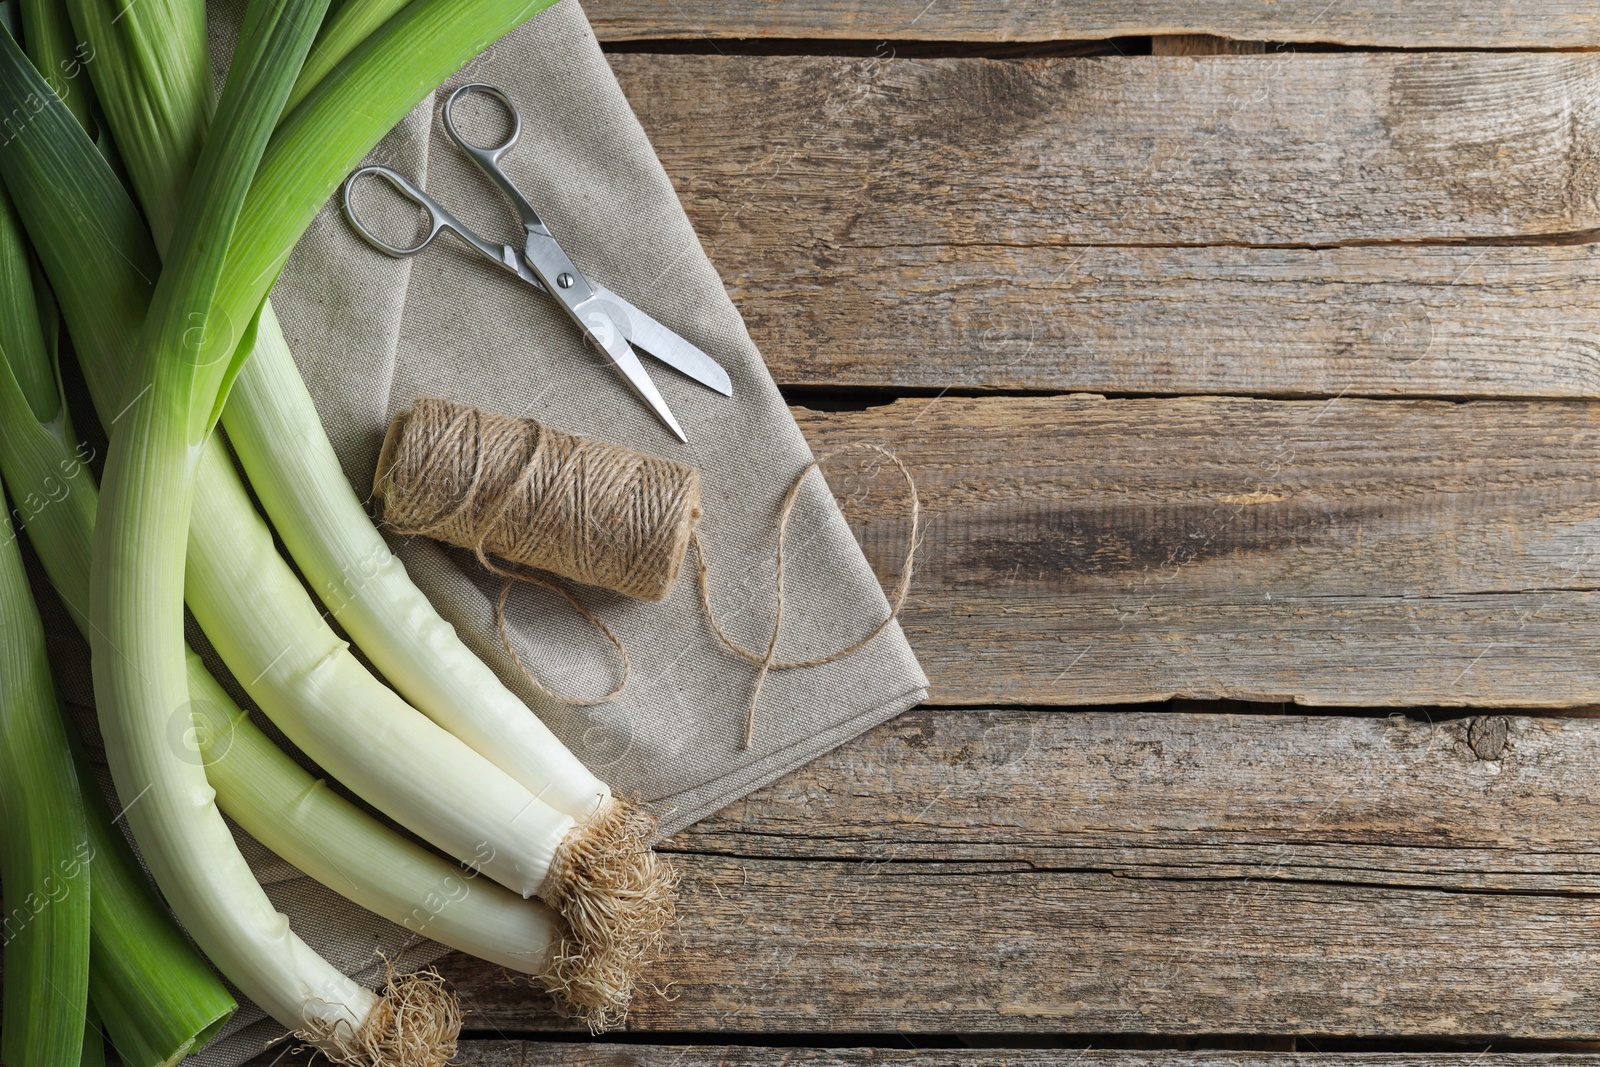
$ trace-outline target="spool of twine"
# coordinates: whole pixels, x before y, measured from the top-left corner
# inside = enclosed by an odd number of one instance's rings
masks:
[[[373,495],[383,501],[385,522],[400,534],[418,534],[472,550],[485,569],[506,579],[495,604],[496,625],[502,644],[519,671],[533,685],[557,699],[576,706],[594,706],[615,699],[627,686],[632,669],[624,642],[568,590],[534,572],[545,572],[653,602],[665,597],[677,579],[700,508],[699,472],[681,463],[556,430],[529,418],[512,418],[439,398],[421,398],[390,422],[374,478]],[[620,663],[616,685],[602,696],[589,698],[554,691],[525,665],[507,633],[504,609],[515,581],[539,585],[555,591],[612,644]]]
[[[663,599],[677,580],[694,524],[700,515],[699,472],[682,463],[556,430],[529,418],[512,418],[442,399],[422,398],[392,421],[380,455],[372,491],[383,501],[385,521],[401,533],[420,534],[475,551],[488,566],[487,555],[650,602]]]
[[[898,615],[909,591],[920,527],[920,507],[915,481],[900,459],[877,444],[847,445],[837,451],[865,450],[883,456],[900,472],[908,489],[910,528],[900,575],[885,618],[857,640],[833,652],[789,661],[777,656],[785,618],[785,540],[804,479],[834,453],[818,456],[796,475],[780,503],[775,561],[776,613],[765,648],[745,648],[726,632],[713,608],[706,554],[694,526],[701,515],[699,472],[682,463],[556,430],[529,418],[512,418],[439,398],[423,398],[393,419],[381,450],[372,492],[383,502],[385,523],[401,534],[419,534],[473,551],[484,568],[507,579],[497,600],[496,621],[502,643],[522,674],[534,685],[564,702],[586,707],[610,701],[625,689],[631,671],[626,649],[615,633],[564,588],[531,572],[546,572],[648,601],[663,600],[677,580],[690,542],[695,543],[701,608],[720,645],[758,668],[746,718],[743,747],[752,744],[756,710],[764,683],[771,672],[819,666],[854,654],[884,631]],[[612,642],[621,662],[620,682],[605,696],[588,700],[552,691],[522,663],[506,632],[505,607],[513,581],[526,581],[553,589]]]

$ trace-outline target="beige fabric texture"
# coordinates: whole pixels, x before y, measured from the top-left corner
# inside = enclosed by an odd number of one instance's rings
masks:
[[[764,647],[773,620],[776,520],[783,493],[812,457],[577,6],[565,0],[500,42],[443,88],[480,80],[504,88],[519,105],[524,125],[521,144],[503,162],[580,268],[707,351],[730,371],[735,396],[726,399],[648,359],[646,365],[691,439],[678,444],[583,342],[552,301],[447,236],[419,256],[394,261],[364,246],[332,206],[320,215],[288,266],[273,302],[349,478],[367,496],[388,420],[420,395],[442,396],[678,459],[702,471],[704,513],[700,528],[726,626],[747,646]],[[546,700],[516,672],[494,632],[493,601],[500,585],[465,552],[410,538],[394,545],[415,580],[462,635],[587,763],[623,793],[649,803],[669,831],[681,828],[921,700],[927,684],[897,625],[849,661],[773,675],[764,692],[754,748],[739,747],[754,668],[718,647],[687,580],[659,605],[585,589],[580,595],[624,638],[635,673],[625,694],[606,707],[574,708]],[[813,474],[792,523],[784,659],[831,651],[870,630],[888,611],[884,594],[821,479]],[[519,654],[561,692],[602,694],[612,685],[614,667],[605,642],[553,596],[521,589],[513,594],[508,620]],[[436,122],[422,114],[428,134],[424,155],[405,137],[385,143],[375,156],[411,175],[479,232],[515,240],[509,208]]]
[[[703,535],[722,625],[747,647],[765,649],[774,615],[775,526],[782,496],[812,457],[574,0],[563,0],[488,50],[409,116],[371,155],[417,181],[480,233],[506,241],[517,238],[509,209],[444,132],[436,110],[453,86],[481,80],[507,90],[523,114],[522,142],[503,162],[580,268],[709,353],[731,372],[735,396],[722,398],[648,358],[645,364],[691,440],[679,445],[588,349],[551,301],[447,236],[414,259],[390,260],[359,241],[332,202],[315,218],[273,294],[275,308],[348,478],[366,499],[388,420],[421,395],[445,397],[681,460],[700,469],[703,481]],[[611,704],[579,709],[549,701],[520,676],[495,633],[493,606],[499,586],[468,553],[421,539],[390,539],[414,579],[471,647],[619,794],[644,802],[674,832],[921,701],[927,683],[897,624],[846,661],[773,674],[764,685],[753,747],[740,748],[755,668],[720,648],[703,618],[689,571],[666,600],[652,605],[585,588],[578,594],[624,641],[634,664],[631,685]],[[796,508],[786,548],[788,583],[783,659],[808,658],[850,644],[885,617],[887,600],[820,477],[812,474]],[[351,905],[235,832],[268,893],[309,944],[346,971],[374,984],[382,972],[380,952],[408,969],[425,965],[446,950]],[[511,597],[507,626],[518,652],[558,692],[603,695],[616,681],[609,645],[550,593],[520,587]],[[283,1040],[284,1031],[244,1003],[226,1033],[193,1061],[215,1067],[234,1067]],[[213,41],[220,55],[240,24],[242,0],[212,3]],[[70,699],[87,704],[87,670],[64,683]],[[213,655],[212,668],[242,698]]]

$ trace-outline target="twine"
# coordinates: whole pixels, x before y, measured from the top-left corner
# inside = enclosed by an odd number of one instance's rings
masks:
[[[914,478],[899,457],[877,444],[848,445],[815,458],[795,477],[781,501],[775,555],[776,612],[765,650],[747,649],[728,635],[714,610],[706,555],[695,525],[701,514],[698,471],[682,463],[556,430],[529,418],[513,418],[437,398],[423,398],[393,419],[381,451],[372,491],[384,504],[384,522],[401,534],[419,534],[473,551],[481,566],[505,579],[495,606],[496,625],[503,646],[527,681],[554,698],[580,707],[608,703],[626,689],[632,668],[621,638],[564,587],[533,571],[541,571],[652,602],[663,599],[675,583],[690,544],[695,547],[700,606],[721,646],[759,668],[747,712],[742,748],[750,748],[761,691],[770,672],[818,666],[853,655],[884,631],[899,614],[909,590],[920,529],[920,503]],[[903,563],[888,615],[867,634],[844,648],[808,659],[782,661],[776,656],[786,618],[785,551],[788,526],[805,478],[835,454],[864,450],[879,453],[897,468],[908,487],[910,526]],[[599,698],[578,698],[551,690],[523,662],[507,634],[504,608],[516,581],[540,585],[557,593],[612,643],[620,662],[619,682]]]
[[[423,398],[394,418],[385,439],[374,480],[374,495],[384,501],[384,521],[401,534],[419,534],[472,550],[482,566],[505,580],[496,603],[496,624],[502,643],[524,677],[551,696],[576,706],[592,706],[612,700],[625,689],[632,671],[626,649],[618,636],[564,587],[532,572],[543,571],[645,600],[660,601],[676,581],[694,522],[699,518],[699,476],[694,467],[556,430],[531,419],[509,417],[436,398]],[[540,585],[556,592],[610,641],[620,661],[619,682],[599,698],[579,698],[551,690],[527,668],[512,645],[505,624],[505,606],[515,580]]]
[[[920,528],[920,501],[914,477],[899,457],[882,446],[858,442],[817,456],[795,477],[782,500],[775,553],[775,578],[776,606],[772,634],[763,653],[747,649],[732,639],[723,629],[712,606],[709,573],[704,550],[697,532],[690,537],[696,550],[698,584],[702,609],[715,635],[723,646],[759,668],[747,712],[742,748],[748,750],[753,742],[756,712],[764,684],[770,672],[819,666],[853,655],[882,633],[900,614],[911,584]],[[783,661],[776,656],[785,617],[785,551],[787,528],[805,478],[833,456],[850,451],[873,451],[888,459],[901,473],[908,490],[909,531],[899,580],[887,616],[865,635],[853,643],[833,652],[807,659]]]

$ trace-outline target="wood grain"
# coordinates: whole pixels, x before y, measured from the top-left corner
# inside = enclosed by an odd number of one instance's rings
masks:
[[[1391,1034],[1593,1037],[1600,973],[1591,947],[1600,927],[1600,857],[1594,845],[1600,721],[1512,716],[1493,760],[1472,747],[1472,720],[919,710],[874,731],[668,842],[685,871],[684,922],[664,979],[671,993],[644,996],[632,1020],[635,1030],[716,1030],[731,1033],[835,1032]],[[483,965],[452,956],[444,968],[465,997],[472,1030],[557,1027],[538,996]]]
[[[611,63],[710,247],[749,246],[749,259],[769,250],[808,254],[820,268],[847,249],[1063,248],[1085,244],[1215,244],[1292,245],[1523,237],[1593,230],[1600,220],[1600,55],[1431,53],[1047,59],[1025,60],[613,55]]]
[[[1258,395],[1591,396],[1599,386],[1593,324],[1600,316],[1600,263],[1592,246],[1251,248],[1215,242],[1424,241],[1584,230],[1595,226],[1595,130],[1567,120],[1573,91],[1595,101],[1600,56],[1304,56],[1219,60],[911,61],[625,55],[612,60],[778,380],[791,385],[1090,390],[1117,393],[1222,392]]]
[[[899,0],[871,3],[864,0],[783,0],[755,5],[728,5],[709,0],[677,0],[666,6],[643,0],[592,0],[584,6],[601,40],[741,38],[745,37],[878,40],[1037,41],[1196,33],[1263,41],[1309,41],[1404,47],[1507,48],[1576,48],[1600,46],[1600,18],[1589,4],[1571,0],[1535,0],[1512,5],[1476,3],[1466,0],[1412,0],[1400,4],[1317,0],[1216,0],[1206,3],[1178,4],[1141,0],[1047,0],[1041,3],[994,5],[972,0]]]
[[[917,580],[901,621],[931,680],[934,702],[1074,704],[1150,701],[1174,696],[1292,702],[1329,706],[1467,705],[1553,707],[1600,703],[1600,473],[1600,405],[1581,402],[1270,401],[1215,398],[1106,400],[1095,396],[908,399],[858,412],[795,412],[818,451],[850,441],[878,442],[897,452],[917,477],[925,528]],[[887,570],[901,558],[906,519],[896,475],[838,463],[829,477],[870,556]]]
[[[1515,1054],[1381,1053],[1319,1055],[1312,1053],[1207,1050],[1201,1051],[1058,1048],[811,1048],[714,1045],[701,1046],[558,1042],[478,1039],[461,1042],[456,1063],[478,1067],[772,1067],[773,1063],[799,1067],[986,1067],[1210,1067],[1597,1067],[1600,1057],[1579,1053]],[[261,1066],[297,1067],[315,1062],[309,1052],[297,1051],[281,1057],[271,1053],[256,1062]]]
[[[732,241],[710,249],[776,380],[788,386],[1090,391],[1117,394],[1227,393],[1259,396],[1590,397],[1600,391],[1600,246],[1548,247],[1384,246],[1313,250],[1236,248],[840,248],[819,265],[802,247],[755,249]]]

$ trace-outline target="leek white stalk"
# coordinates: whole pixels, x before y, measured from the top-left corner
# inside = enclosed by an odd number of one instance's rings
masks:
[[[253,354],[235,383],[222,418],[230,440],[260,502],[299,568],[331,614],[384,675],[413,705],[558,811],[586,821],[613,802],[609,786],[588,770],[464,643],[412,581],[362,507],[342,471],[269,303],[260,317]]]
[[[216,249],[218,235],[232,233],[239,206],[327,0],[288,0],[280,7],[258,0],[250,5],[211,137],[207,139],[141,341],[139,370],[124,419],[114,422],[94,546],[91,609],[95,690],[114,778],[146,860],[170,904],[214,963],[273,1017],[318,1039],[339,1060],[359,1056],[353,1035],[363,1034],[380,1001],[305,946],[271,905],[235,846],[200,765],[184,759],[168,735],[174,715],[187,715],[188,691],[182,631],[182,579],[195,462],[229,353],[207,353],[206,333],[223,258]]]
[[[558,848],[575,821],[549,807],[442,728],[416,712],[361,665],[328,626],[280,555],[220,449],[204,449],[198,457],[196,495],[207,502],[209,521],[191,524],[185,597],[199,624],[236,677],[277,726],[326,772],[393,819],[466,864],[528,898],[541,890]],[[245,597],[271,608],[249,616],[235,609]]]
[[[348,802],[285,755],[238,709],[196,656],[190,655],[189,687],[196,724],[197,756],[204,761],[224,811],[266,847],[335,892],[406,929],[514,971],[537,976],[547,971],[563,935],[561,920],[543,903],[526,900],[404,838]]]
[[[132,852],[85,760],[80,754],[78,762],[94,854],[91,908],[90,1000],[124,1067],[168,1067],[192,1052],[199,1052],[220,1030],[238,1008],[232,996],[176,924]],[[81,571],[86,593],[88,569],[86,557]]]
[[[135,860],[81,757],[76,774],[85,803],[92,867],[89,991],[126,1067],[161,1067],[200,1047],[235,1010],[235,1001],[177,928]],[[96,494],[83,449],[75,440],[46,341],[38,329],[41,308],[54,312],[48,289],[38,288],[38,307],[20,229],[8,199],[0,194],[0,385],[0,469],[47,572],[81,628],[86,625],[91,534]]]

